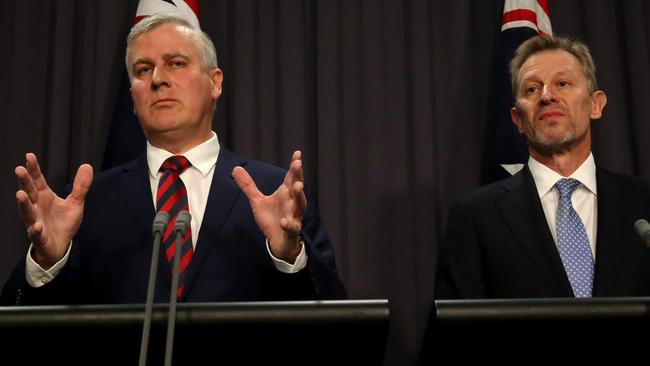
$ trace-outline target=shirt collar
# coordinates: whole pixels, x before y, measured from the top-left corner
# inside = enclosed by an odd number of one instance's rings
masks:
[[[536,160],[531,155],[527,163],[532,175],[540,197],[542,197],[548,193],[554,186],[557,181],[563,178],[573,178],[581,182],[581,184],[595,195],[597,195],[596,174],[596,167],[593,155],[590,151],[588,158],[568,177],[564,177]]]
[[[204,142],[181,154],[190,161],[193,167],[197,169],[205,177],[216,163],[220,149],[220,145],[216,133],[212,131],[212,137]],[[157,177],[160,167],[168,157],[175,155],[170,152],[161,148],[156,147],[152,145],[147,141],[146,153],[150,177]]]

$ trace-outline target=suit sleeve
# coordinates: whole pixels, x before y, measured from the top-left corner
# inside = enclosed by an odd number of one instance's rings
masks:
[[[337,272],[333,246],[321,222],[318,212],[310,205],[306,212],[302,231],[308,256],[308,260],[306,269],[309,274],[317,299],[343,299],[347,298],[346,292]]]
[[[486,297],[484,272],[481,258],[482,256],[479,239],[471,212],[471,207],[461,199],[454,204],[450,210],[448,221],[439,253],[436,273],[434,294],[437,299],[461,299],[482,298]]]
[[[311,203],[308,203],[303,220],[302,235],[304,240],[308,258],[306,267],[299,272],[291,274],[278,271],[274,268],[266,277],[272,284],[268,296],[274,300],[304,300],[308,299],[317,300],[346,299],[347,294],[337,272],[333,247],[316,211]]]
[[[61,272],[49,283],[38,288],[34,288],[28,284],[25,275],[25,259],[24,256],[5,284],[0,297],[0,304],[4,306],[23,305],[48,305],[71,304],[79,303],[80,299],[81,291],[75,290],[76,279],[77,277],[75,271],[70,269],[68,265],[64,266]]]

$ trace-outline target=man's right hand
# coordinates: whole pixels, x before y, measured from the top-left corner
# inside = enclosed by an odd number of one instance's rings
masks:
[[[82,220],[85,198],[91,184],[93,176],[93,169],[88,163],[80,166],[75,177],[71,193],[64,199],[60,198],[50,189],[45,178],[42,174],[36,156],[32,153],[27,153],[25,166],[17,166],[15,171],[19,184],[19,189],[16,194],[19,212],[24,222],[28,236],[33,245],[31,256],[43,269],[48,269],[64,257],[74,236],[79,228]]]

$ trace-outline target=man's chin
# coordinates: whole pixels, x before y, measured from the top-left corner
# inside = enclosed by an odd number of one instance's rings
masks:
[[[172,132],[179,129],[181,127],[181,123],[179,123],[178,118],[169,117],[165,118],[158,118],[152,119],[141,124],[143,125],[146,130],[157,133],[161,133]]]
[[[550,139],[534,141],[529,141],[529,145],[535,150],[541,154],[545,156],[550,156],[559,154],[568,151],[575,143],[575,139],[571,138],[566,138],[562,139]]]

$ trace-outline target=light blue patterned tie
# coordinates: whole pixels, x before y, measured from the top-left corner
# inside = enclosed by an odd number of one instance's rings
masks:
[[[592,290],[594,270],[594,261],[587,234],[582,221],[572,206],[571,199],[572,192],[581,184],[578,180],[572,179],[560,179],[555,185],[560,195],[556,219],[556,228],[559,252],[575,296],[579,298],[592,297]]]

